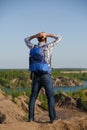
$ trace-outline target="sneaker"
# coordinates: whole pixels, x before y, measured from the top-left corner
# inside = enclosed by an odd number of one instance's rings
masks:
[[[50,123],[55,123],[53,122],[59,121],[62,119],[60,118],[56,118],[52,120],[50,120]]]
[[[33,120],[32,118],[27,121],[29,122],[34,122],[34,118]]]

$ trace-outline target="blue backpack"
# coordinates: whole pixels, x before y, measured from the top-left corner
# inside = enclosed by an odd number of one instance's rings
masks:
[[[43,73],[48,73],[49,72],[49,68],[47,62],[45,60],[44,51],[43,53],[43,48],[41,47],[36,46],[30,50],[29,64],[30,71],[33,72],[40,73],[38,72]]]

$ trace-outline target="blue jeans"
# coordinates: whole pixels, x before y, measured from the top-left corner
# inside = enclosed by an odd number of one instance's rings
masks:
[[[34,76],[32,83],[32,87],[30,99],[29,104],[29,119],[33,119],[34,121],[34,114],[35,102],[39,92],[42,86],[43,87],[44,87],[46,94],[48,102],[48,107],[50,120],[54,120],[56,116],[55,111],[55,103],[53,93],[53,82],[50,74],[44,74],[39,76],[35,75]]]

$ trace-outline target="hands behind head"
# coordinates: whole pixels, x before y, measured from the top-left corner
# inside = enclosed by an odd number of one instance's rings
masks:
[[[41,32],[39,33],[29,37],[29,40],[31,40],[35,38],[37,38],[37,40],[41,41],[45,40],[47,36],[45,32]]]
[[[46,37],[46,33],[45,32],[41,32],[37,34],[37,38],[40,38],[45,39]]]
[[[46,42],[47,37],[54,37],[54,34],[47,34],[44,32],[39,32],[39,33],[29,37],[29,40],[31,40],[35,38],[37,38],[38,41],[45,41]]]

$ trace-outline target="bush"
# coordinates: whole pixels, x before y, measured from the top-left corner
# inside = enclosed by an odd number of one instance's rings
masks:
[[[47,99],[46,95],[40,93],[38,97],[38,98],[41,102],[41,107],[46,110],[48,110],[48,106]]]
[[[79,90],[81,91],[77,91],[77,92],[73,94],[73,97],[77,99],[77,107],[83,109],[81,110],[87,111],[87,102],[86,101],[87,97],[83,90]]]

